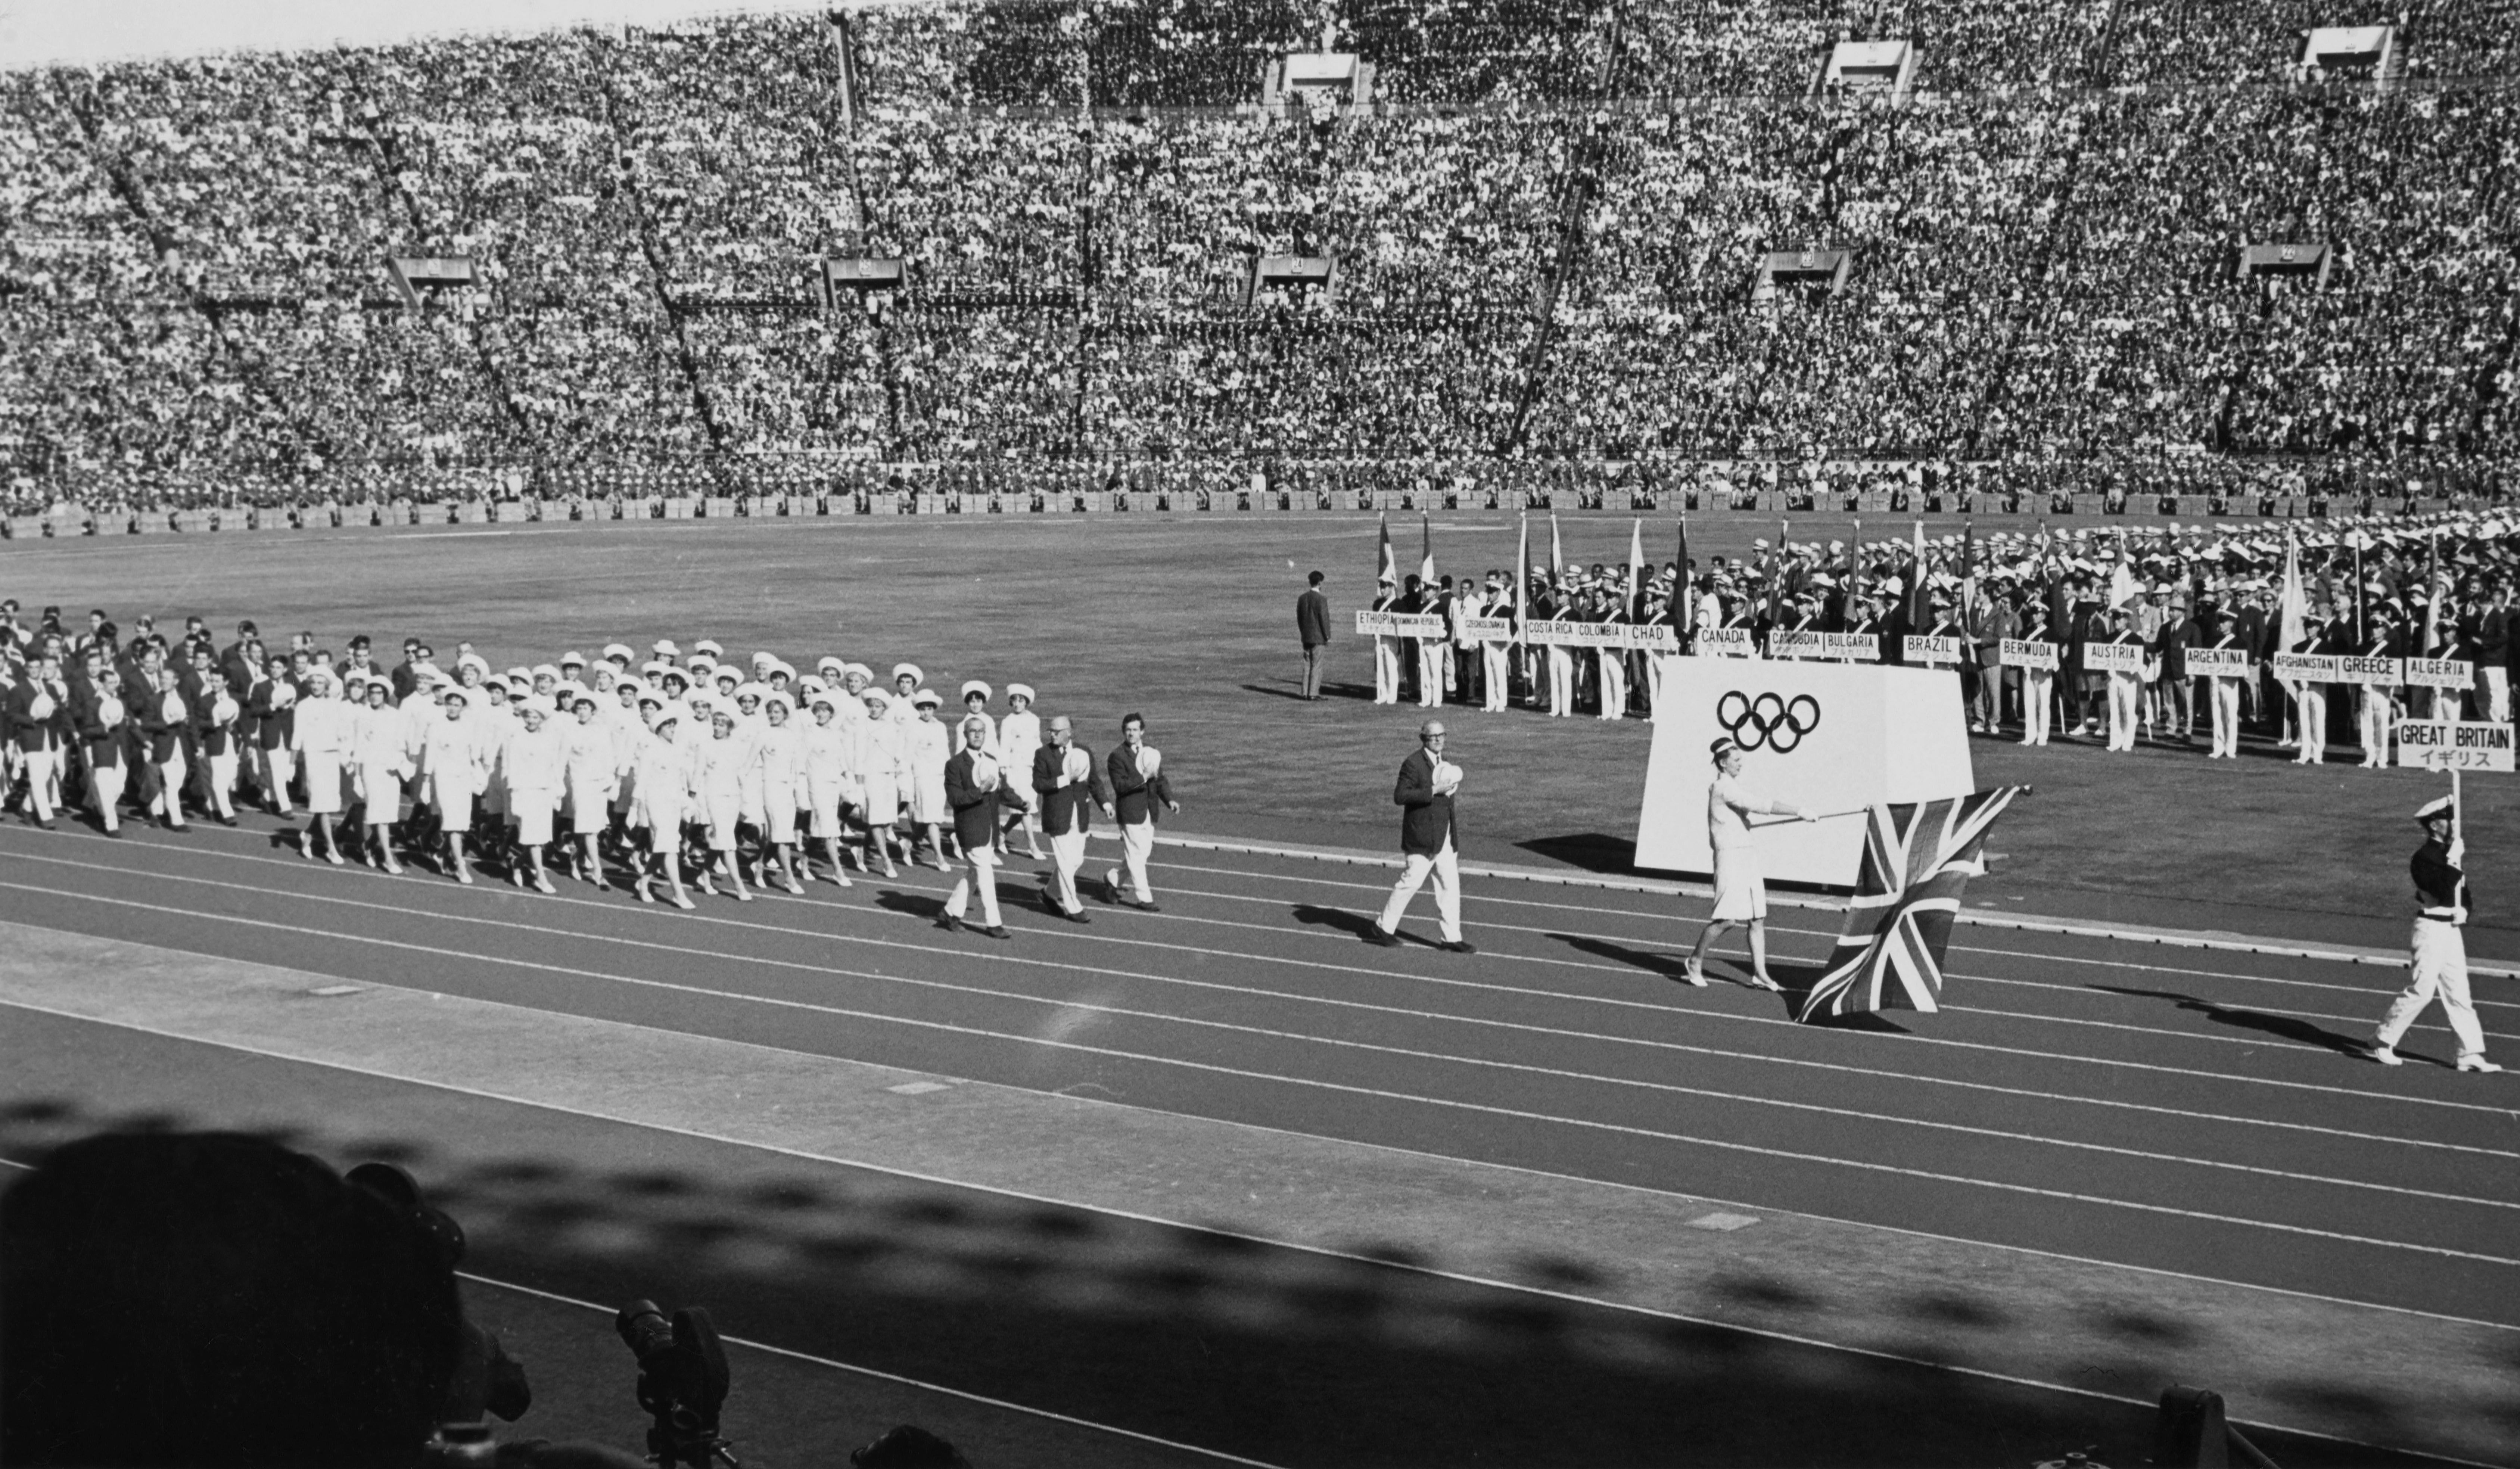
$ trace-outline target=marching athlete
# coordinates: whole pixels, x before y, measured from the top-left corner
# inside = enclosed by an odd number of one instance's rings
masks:
[[[1145,717],[1133,712],[1122,720],[1122,744],[1108,756],[1107,777],[1122,839],[1123,863],[1110,870],[1106,879],[1110,900],[1156,913],[1146,868],[1153,848],[1157,805],[1176,815],[1180,810],[1163,772],[1161,752],[1145,742]],[[1130,886],[1124,891],[1122,882],[1124,871]]]
[[[1718,738],[1710,748],[1718,776],[1709,786],[1707,814],[1710,845],[1713,855],[1715,896],[1709,921],[1699,935],[1687,963],[1687,981],[1693,986],[1705,987],[1704,962],[1712,943],[1736,924],[1747,923],[1754,984],[1772,992],[1781,989],[1768,972],[1764,920],[1767,910],[1764,886],[1746,815],[1772,815],[1817,822],[1818,816],[1785,802],[1758,795],[1738,781],[1745,761],[1741,747],[1730,738]]]
[[[2427,837],[2409,862],[2419,910],[2411,934],[2411,984],[2391,1004],[2368,1050],[2371,1059],[2389,1067],[2404,1064],[2394,1047],[2416,1016],[2438,998],[2458,1045],[2455,1070],[2488,1073],[2503,1069],[2485,1057],[2485,1039],[2470,997],[2462,928],[2471,915],[2462,867],[2464,844],[2453,832],[2454,797],[2446,796],[2421,808],[2415,815]]]

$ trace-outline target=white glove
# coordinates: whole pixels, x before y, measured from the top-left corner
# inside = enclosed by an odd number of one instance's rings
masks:
[[[2449,846],[2448,860],[2452,866],[2463,868],[2464,846],[2463,838],[2452,840]]]

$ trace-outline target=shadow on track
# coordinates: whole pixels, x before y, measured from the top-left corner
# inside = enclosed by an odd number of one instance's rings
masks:
[[[2089,988],[2116,995],[2169,1001],[2182,1009],[2202,1015],[2215,1024],[2258,1033],[2306,1046],[2311,1046],[2360,1057],[2366,1052],[2363,1039],[2339,1034],[2302,1019],[2221,1004],[2180,993],[2094,983]]]
[[[1607,1464],[1695,1464],[2024,1462],[2097,1443],[2103,1461],[2139,1461],[2151,1428],[2151,1410],[1695,1322],[1618,1310],[1565,1295],[1622,1276],[1622,1263],[1530,1256],[1520,1275],[1552,1296],[1432,1272],[1448,1263],[1370,1235],[1339,1242],[1340,1255],[860,1169],[687,1149],[623,1168],[512,1151],[509,1139],[438,1146],[394,1136],[330,1135],[316,1120],[263,1134],[340,1167],[378,1156],[399,1160],[469,1231],[468,1270],[605,1304],[635,1296],[707,1306],[729,1335],[1273,1462]],[[58,1143],[99,1131],[216,1125],[216,1119],[113,1111],[25,1093],[0,1099],[0,1157],[32,1163]],[[1671,1310],[1700,1317],[1744,1313],[1823,1320],[1835,1305],[1827,1279],[1747,1267],[1719,1274]],[[2002,1312],[1958,1284],[1923,1290],[1908,1307],[1920,1354],[2003,1327]],[[740,1381],[729,1423],[824,1422],[826,1405],[743,1395]],[[2273,1435],[2268,1447],[2289,1467],[2390,1460],[2329,1442]],[[618,1377],[620,1346],[592,1313],[583,1329],[593,1381]],[[501,1329],[502,1296],[467,1291],[481,1325]],[[2093,1353],[2119,1354],[2159,1334],[2112,1343],[2095,1316]]]

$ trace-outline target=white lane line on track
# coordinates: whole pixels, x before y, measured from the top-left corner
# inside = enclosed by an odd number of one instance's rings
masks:
[[[810,1354],[748,1338],[727,1335],[722,1340],[733,1345],[850,1374],[906,1386],[1000,1409],[1136,1441],[1214,1460],[1260,1469],[1278,1469],[1270,1463],[1169,1439]],[[608,1318],[615,1313],[615,1308],[459,1269],[453,1273],[464,1280],[596,1313]],[[20,1160],[0,1157],[0,1166],[32,1173],[35,1166]]]
[[[1678,1019],[1715,1019],[1786,1028],[1798,1034],[1807,1030],[1792,1020],[1713,1010],[1686,1010],[1646,1002],[1537,989],[1510,985],[1188,947],[1154,941],[1104,937],[1102,941],[1179,954],[1268,961],[1282,965],[1378,979],[1398,978],[1449,988],[1642,1010]],[[2086,1064],[2211,1081],[2308,1091],[2510,1117],[2513,1108],[2293,1081],[2061,1052],[2031,1050],[1986,1043],[1910,1034],[1900,1039],[1912,1043],[2046,1061]],[[705,923],[822,941],[845,941],[928,954],[941,952],[932,944],[919,944],[658,908],[562,897],[536,900],[601,911],[608,914],[639,913],[670,921]],[[1036,958],[990,949],[968,951],[968,956],[991,961],[1244,994],[1331,1004],[1361,1003],[1328,997],[1303,996],[1090,964]],[[97,864],[0,850],[0,857],[113,873],[206,884],[285,899],[292,895],[272,890],[108,864]],[[364,869],[225,852],[202,852],[154,844],[145,849],[287,868],[294,871],[371,881],[379,877]],[[842,909],[835,903],[816,900],[807,906],[850,913],[862,913],[924,923],[918,915],[890,913],[879,908]],[[428,889],[453,895],[472,891],[506,897],[510,890],[491,882],[474,889],[439,883]],[[1400,1010],[1433,1018],[1506,1026],[1517,1024],[1439,1011]],[[1038,931],[1056,937],[1087,937],[1060,925]],[[358,905],[408,914],[411,909],[380,905]],[[1757,1053],[1719,1051],[1715,1053],[1763,1060]],[[302,894],[309,901],[342,901]],[[2151,1033],[2177,1037],[2186,1033],[2158,1031]]]
[[[346,932],[329,936],[385,948],[727,1001],[1046,1047],[1260,1081],[1787,1160],[1962,1185],[2502,1266],[2520,1267],[2520,1260],[2441,1246],[2364,1236],[2300,1225],[1805,1152],[1451,1098],[1437,1097],[905,1016],[631,976]],[[742,962],[977,995],[1061,1009],[1087,1009],[1300,1042],[1646,1090],[1691,1094],[1986,1135],[1989,1130],[1854,1112],[1848,1109],[1704,1092],[1666,1084],[1634,1082],[1508,1062],[1488,1061],[1133,1010],[748,956]],[[2017,1135],[1991,1135],[2016,1140],[2354,1188],[2496,1208],[2520,1209],[2520,1205],[2228,1164]],[[302,934],[294,925],[18,883],[0,882],[7,889]],[[725,957],[710,951],[610,937],[602,941],[704,957]],[[444,913],[446,919],[549,935],[549,928]],[[404,912],[354,900],[319,899],[355,908]],[[245,891],[242,885],[190,878],[207,885]]]
[[[2023,951],[1954,942],[1947,952],[2031,959],[2191,977],[2226,979],[2372,996],[2369,986],[2347,985],[2239,972],[2100,958],[2061,952]],[[1561,929],[1467,917],[1468,909],[1493,905],[1535,908],[1598,916],[1607,911],[1650,921],[1660,915],[1638,910],[1605,910],[1599,906],[1553,903],[1482,894],[1465,897],[1464,926],[1547,935]],[[1193,871],[1216,875],[1284,881],[1381,894],[1390,891],[1389,884],[1349,882],[1300,874],[1282,874],[1167,863],[1152,865],[1152,870]],[[1783,926],[1771,919],[1769,933],[1836,940],[1838,931]],[[1265,904],[1283,904],[1288,900],[1253,894],[1203,893],[1174,888],[1185,894]],[[2364,957],[2307,952],[2276,957],[2311,958],[2327,962],[2375,963]],[[2018,984],[2037,982],[1953,972],[1954,977]],[[2520,1009],[2520,1002],[2478,1000],[2477,1006]],[[1589,933],[1572,935],[1620,942],[1637,942],[1621,935]],[[2470,973],[2498,977],[2503,971],[2472,964]],[[1672,921],[1703,921],[1674,914]],[[2083,987],[2048,986],[2064,990]]]
[[[2265,1037],[2220,1034],[2103,1019],[2006,1010],[1981,1004],[1972,1004],[1944,1012],[1964,1022],[1971,1017],[1988,1017],[2148,1035],[2205,1044],[2242,1046],[2254,1051],[2263,1051],[2272,1044]],[[1080,933],[1071,925],[1055,925],[1044,931],[1058,938],[1086,943],[1098,943],[1256,962],[1316,969],[1379,978],[1397,972],[1346,964],[1329,963],[1245,950],[1218,950],[1157,940],[1128,938],[1102,931]],[[1148,921],[1187,923],[1276,935],[1307,936],[1342,943],[1349,942],[1335,934],[1310,933],[1304,928],[1169,913],[1146,915]],[[1489,957],[1511,961],[1611,975],[1634,980],[1653,972],[1629,964],[1613,964],[1542,956],[1498,954]],[[236,853],[210,853],[211,857],[277,865],[302,871],[322,870],[313,864]],[[2037,982],[1983,977],[1994,983],[2084,993],[2079,987],[2043,985]],[[2362,1017],[2276,1011],[2268,1012],[2360,1024]],[[1639,1003],[1604,1000],[1595,997],[1567,997],[1564,992],[1523,991],[1529,993],[1613,1003]],[[1796,1021],[1738,1016],[1726,1016],[1754,1023],[1799,1025]],[[2448,1033],[2446,1024],[2427,1019],[2416,1029]],[[1663,1013],[1720,1014],[1712,1011],[1680,1011],[1668,1006],[1644,1005]],[[2000,1046],[1989,1047],[2017,1054],[2040,1054]],[[151,849],[179,851],[184,849],[153,843]],[[1344,916],[1364,916],[1344,910],[1337,910]],[[2507,1108],[2488,1107],[2482,1109],[2503,1113]],[[2460,1106],[2468,1104],[2438,1102],[2445,1106]],[[754,924],[746,926],[772,928],[776,925]],[[30,860],[47,860],[20,852]],[[2217,1006],[2226,1009],[2246,1009],[2240,1006]],[[1970,979],[1982,976],[1954,975],[1958,978]],[[1429,979],[1438,983],[1467,983]],[[1513,989],[1506,986],[1489,986],[1498,989]],[[884,881],[903,881],[892,877]],[[614,905],[598,905],[612,909]]]
[[[1157,1216],[1068,1201],[989,1184],[981,1184],[653,1123],[629,1121],[545,1102],[223,1043],[204,1042],[121,1022],[102,1021],[37,1006],[21,1006],[39,1012],[281,1060],[519,1106],[804,1161],[864,1171],[899,1179],[1044,1206],[1073,1210],[1214,1237],[1229,1238],[1308,1255],[1638,1316],[1742,1334],[1750,1337],[1954,1373],[1958,1375],[2143,1407],[2153,1406],[2150,1400],[2129,1398],[2079,1386],[2051,1382],[1659,1309],[1582,1295],[1573,1292],[1303,1243],[1204,1224],[1187,1224]],[[2281,1297],[2380,1312],[2499,1331],[2520,1331],[2518,1326],[2406,1308],[2232,1281],[2139,1266],[2127,1266],[2016,1246],[1987,1245],[2005,1252],[2263,1293]],[[1141,1439],[1148,1436],[1012,1403],[1006,1403],[909,1378],[897,1377],[743,1339],[727,1338],[746,1346],[1013,1409]],[[2381,1447],[2313,1430],[2237,1417],[2232,1422],[2361,1447]],[[614,1309],[458,1271],[466,1278],[611,1314]],[[1887,1225],[1857,1225],[1911,1237],[1966,1244],[1981,1243]],[[1229,1457],[1216,1451],[1157,1439],[1147,1440],[1213,1457]],[[1566,1177],[1506,1165],[1482,1165],[1546,1178]],[[32,1172],[35,1165],[0,1156],[0,1166]],[[1459,1161],[1376,1144],[1361,1144],[1415,1156]],[[1664,1191],[1624,1184],[1610,1186],[1671,1197]],[[1235,1459],[1238,1462],[1274,1469],[1258,1460]],[[1834,1224],[1849,1223],[1809,1215],[1803,1217]],[[1082,1098],[1086,1105],[1121,1105]],[[1692,1203],[1724,1202],[1689,1197]],[[2464,1466],[2472,1461],[2445,1459]],[[2479,1462],[2474,1469],[2495,1469]]]
[[[1954,915],[1958,924],[2154,945],[2398,967],[2405,963],[2390,952],[2342,947],[2317,948],[2272,939],[2066,919],[1963,908]],[[1462,875],[1493,880],[1639,893],[1646,896],[1708,898],[1703,885],[1548,871],[1489,864],[1462,864]],[[1398,859],[1372,854],[1159,834],[1158,845],[1271,858],[1394,869],[1401,866]],[[1833,910],[1838,901],[1783,894],[1771,896],[1772,906],[1815,910]],[[2498,977],[2520,977],[2520,967],[2501,963],[2472,962],[2471,973]],[[1316,880],[1293,874],[1282,874],[1295,881]]]

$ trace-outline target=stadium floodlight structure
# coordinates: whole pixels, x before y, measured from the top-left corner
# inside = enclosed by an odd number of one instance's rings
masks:
[[[476,282],[474,263],[471,256],[440,256],[391,255],[386,260],[387,274],[409,307],[417,308],[425,295],[440,290],[469,289]]]
[[[2319,76],[2359,76],[2386,87],[2399,58],[2397,27],[2387,24],[2315,27],[2304,32],[2302,49],[2295,64],[2296,77],[2305,80]]]
[[[2331,247],[2325,243],[2274,243],[2271,244],[2244,244],[2238,248],[2233,261],[2234,272],[2240,278],[2269,277],[2301,279],[2316,287],[2322,287],[2327,283],[2333,254]]]
[[[898,257],[825,256],[814,259],[813,281],[819,300],[826,311],[837,310],[843,299],[869,305],[874,293],[899,291],[906,284],[906,263]]]
[[[1841,91],[1884,92],[1904,102],[1912,89],[1919,59],[1917,48],[1905,38],[1884,40],[1836,42],[1831,48],[1812,85],[1812,96]]]
[[[1262,255],[1255,257],[1245,291],[1243,304],[1247,309],[1263,289],[1320,290],[1325,305],[1334,305],[1336,297],[1336,259],[1329,256]]]
[[[1752,284],[1753,300],[1771,300],[1782,286],[1823,289],[1830,297],[1841,293],[1852,268],[1854,251],[1839,247],[1808,247],[1796,250],[1771,251],[1760,256]]]

